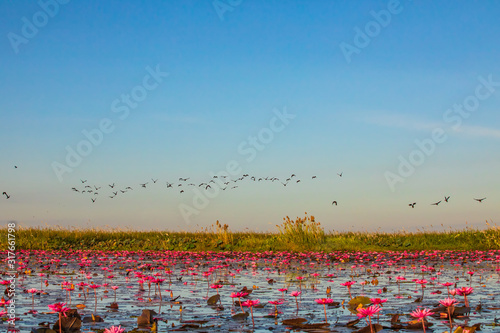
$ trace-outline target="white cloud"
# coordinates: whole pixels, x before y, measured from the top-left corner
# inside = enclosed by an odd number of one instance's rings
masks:
[[[454,132],[470,136],[483,137],[496,138],[500,138],[500,130],[478,126],[465,126],[461,125],[463,126],[458,127]]]
[[[457,135],[461,135],[475,137],[500,138],[500,130],[481,126],[472,126],[462,125],[455,129],[450,128],[449,124],[442,122],[424,122],[408,115],[394,114],[381,114],[377,115],[372,115],[359,118],[359,120],[367,123],[385,127],[407,129],[407,130],[426,131],[431,131],[437,128],[442,128],[446,131]]]
[[[151,115],[151,118],[157,121],[167,122],[174,123],[183,123],[190,124],[201,123],[204,121],[201,117],[195,116],[172,116],[167,114],[161,113],[155,113]]]

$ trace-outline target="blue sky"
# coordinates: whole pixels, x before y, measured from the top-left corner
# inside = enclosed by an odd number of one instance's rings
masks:
[[[284,216],[303,216],[304,212],[315,215],[327,230],[393,230],[440,227],[485,226],[485,221],[498,222],[500,194],[500,127],[499,4],[493,1],[442,2],[398,1],[186,1],[182,2],[86,1],[5,1],[0,4],[1,56],[0,191],[8,193],[0,198],[0,222],[15,220],[25,226],[120,227],[138,229],[196,230],[220,220],[234,230],[274,230]],[[227,179],[249,176],[218,191],[211,174],[226,170],[228,162],[236,170]],[[78,153],[78,147],[88,150],[72,166],[67,163],[68,148]],[[250,177],[276,177],[283,181],[296,173],[285,187],[277,181],[252,181]],[[205,182],[212,185],[212,195],[198,184]],[[88,183],[97,194],[80,192]],[[134,188],[113,198],[113,191]],[[82,132],[94,133],[94,144]],[[257,146],[252,148],[251,137],[257,138]],[[481,204],[472,198],[488,197]],[[282,121],[277,114],[291,115]],[[417,202],[413,210],[407,204]]]

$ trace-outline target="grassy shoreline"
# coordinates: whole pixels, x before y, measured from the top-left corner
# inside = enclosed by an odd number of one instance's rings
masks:
[[[286,251],[293,252],[316,251],[404,251],[439,250],[500,250],[500,228],[496,226],[483,230],[468,228],[460,230],[404,232],[325,232],[321,229],[310,230],[281,228],[278,233],[231,232],[226,225],[217,224],[215,228],[194,232],[148,231],[61,228],[26,228],[20,227],[15,231],[16,239],[16,249],[21,250],[107,250],[113,251],[124,250],[134,251],[139,250],[209,251],[248,251],[252,252],[271,251]],[[7,228],[0,228],[0,248],[7,250]]]

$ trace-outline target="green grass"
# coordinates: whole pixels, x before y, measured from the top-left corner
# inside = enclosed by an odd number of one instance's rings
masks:
[[[500,228],[487,223],[487,229],[482,230],[470,228],[459,230],[430,231],[422,230],[414,232],[345,232],[325,231],[313,217],[308,215],[304,218],[298,218],[294,221],[286,217],[276,233],[238,232],[231,232],[228,225],[222,225],[217,221],[215,225],[196,232],[147,231],[64,228],[18,228],[15,233],[17,249],[34,250],[85,250],[169,250],[192,251],[288,251],[292,252],[313,251],[389,251],[406,250],[410,251],[429,250],[481,250],[500,249]],[[0,228],[0,249],[7,250],[7,228]]]

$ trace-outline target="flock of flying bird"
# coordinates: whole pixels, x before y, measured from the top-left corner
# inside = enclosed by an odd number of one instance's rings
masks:
[[[298,183],[302,181],[294,174],[282,181],[276,177],[257,177],[245,174],[240,177],[235,179],[227,179],[229,176],[213,176],[210,181],[197,184],[186,182],[191,178],[179,178],[179,183],[175,184],[175,183],[166,182],[166,187],[169,189],[177,188],[180,193],[184,193],[187,186],[203,188],[207,190],[213,186],[220,186],[220,190],[234,189],[239,187],[235,183],[248,179],[255,182],[265,181],[269,181],[273,182],[277,181],[286,187],[289,183]],[[72,186],[72,190],[79,193],[93,195],[90,199],[94,203],[96,202],[98,193],[104,186],[86,185],[80,189]],[[128,186],[121,189],[117,188],[115,183],[106,185],[111,189],[111,195],[107,195],[112,199],[119,195],[127,192],[133,190],[133,188]],[[139,184],[140,188],[147,188],[148,185],[156,184],[158,179],[151,178],[152,183],[148,182]],[[11,197],[5,190],[2,194],[7,200]],[[481,198],[472,198],[480,203],[487,198],[486,197]],[[450,196],[445,196],[443,200],[447,203],[449,202]],[[437,206],[443,201],[441,200],[430,204]],[[409,207],[415,208],[416,202],[409,203]],[[330,204],[337,206],[338,202],[335,200]],[[343,176],[343,172],[337,173],[340,178]],[[87,180],[81,180],[82,185],[87,183]],[[318,176],[312,176],[311,179],[316,179]],[[15,166],[13,167],[17,169],[19,167]],[[179,187],[184,187],[180,189]]]
[[[277,182],[284,186],[295,183],[299,183],[303,180],[297,178],[297,177],[294,173],[283,181],[277,177],[257,177],[245,174],[235,179],[227,179],[230,177],[222,175],[220,176],[215,175],[207,182],[203,182],[196,184],[192,182],[187,182],[192,178],[179,178],[178,183],[171,183],[167,181],[165,185],[167,189],[177,189],[181,194],[185,192],[188,187],[204,189],[206,191],[210,189],[214,186],[218,186],[222,191],[235,189],[240,186],[235,184],[245,180],[256,182]],[[112,199],[119,195],[124,194],[135,189],[130,186],[120,188],[114,183],[101,186],[87,184],[89,180],[80,179],[83,188],[72,187],[71,190],[79,193],[91,195],[91,201],[95,202],[99,193],[103,188],[112,191],[106,195]],[[151,182],[146,182],[138,184],[139,188],[142,189],[157,183],[158,179],[151,178]],[[312,176],[311,180],[317,179],[317,176]],[[342,173],[338,174],[338,176],[342,178]]]
[[[430,204],[433,205],[438,206],[442,201],[443,200],[440,200],[438,201]],[[485,197],[480,199],[474,198],[472,198],[476,201],[481,202],[487,198]],[[444,199],[446,203],[449,202],[450,196],[445,196]],[[410,203],[409,205],[411,208],[415,208],[416,202],[412,202],[414,203]]]

